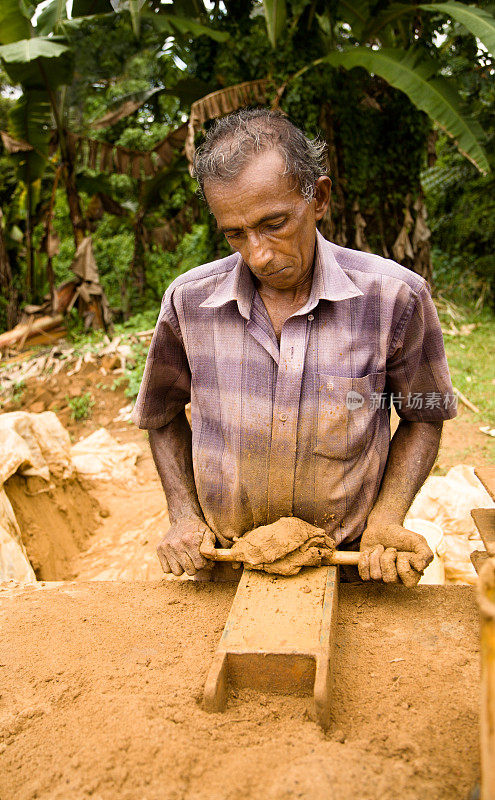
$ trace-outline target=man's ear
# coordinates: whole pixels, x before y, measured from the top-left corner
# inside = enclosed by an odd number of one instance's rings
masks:
[[[332,180],[327,176],[320,176],[315,183],[314,202],[315,200],[315,214],[316,220],[322,219],[330,203]]]

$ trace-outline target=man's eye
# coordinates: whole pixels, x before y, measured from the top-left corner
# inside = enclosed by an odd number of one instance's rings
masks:
[[[266,229],[271,231],[272,230],[277,230],[281,228],[285,224],[285,220],[279,223],[273,223],[266,226]]]

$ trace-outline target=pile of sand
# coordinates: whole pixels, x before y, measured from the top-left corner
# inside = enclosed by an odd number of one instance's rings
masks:
[[[342,585],[335,657],[332,726],[325,734],[312,719],[308,698],[236,692],[223,715],[206,715],[201,705],[204,682],[236,588],[231,585],[163,581],[143,583],[73,583],[0,592],[0,668],[2,691],[0,706],[0,797],[21,800],[83,798],[131,800],[260,800],[372,800],[465,799],[479,777],[478,739],[479,669],[477,610],[472,587],[423,587],[411,590],[398,586]]]

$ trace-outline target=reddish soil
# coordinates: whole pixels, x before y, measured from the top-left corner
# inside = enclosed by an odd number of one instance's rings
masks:
[[[4,800],[87,798],[134,800],[243,800],[250,798],[321,800],[390,800],[403,799],[464,800],[478,779],[478,622],[473,590],[467,587],[428,587],[414,588],[342,585],[335,658],[332,726],[326,734],[313,722],[309,697],[262,695],[249,691],[236,692],[223,715],[207,715],[201,708],[203,684],[235,591],[232,585],[163,581],[143,583],[69,583],[0,591],[0,676],[0,797]]]
[[[125,423],[113,421],[120,409],[131,402],[125,395],[125,381],[112,390],[117,377],[112,371],[105,375],[93,363],[83,364],[78,373],[70,376],[63,370],[43,383],[36,377],[26,379],[25,388],[18,403],[6,405],[1,411],[7,411],[20,409],[37,412],[48,410],[54,411],[76,441],[81,435],[86,436],[99,427],[105,427],[110,430],[122,428]],[[79,397],[88,392],[95,403],[88,419],[76,421],[72,416],[69,400]]]
[[[87,547],[91,536],[96,531],[100,521],[100,506],[95,497],[83,487],[76,477],[69,481],[47,483],[40,478],[32,477],[26,478],[16,474],[7,481],[4,487],[12,505],[21,531],[23,543],[38,580],[63,580],[73,577],[72,561]]]

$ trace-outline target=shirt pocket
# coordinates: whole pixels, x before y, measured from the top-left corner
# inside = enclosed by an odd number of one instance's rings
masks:
[[[348,460],[355,457],[365,450],[375,431],[376,426],[379,422],[379,413],[383,404],[380,400],[385,384],[386,372],[379,372],[355,378],[316,373],[315,378],[318,414],[315,454],[334,459]]]

